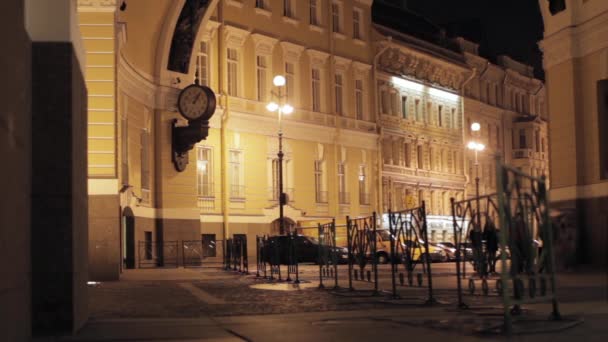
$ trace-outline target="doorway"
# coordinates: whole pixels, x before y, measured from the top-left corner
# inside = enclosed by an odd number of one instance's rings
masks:
[[[128,207],[123,210],[122,221],[122,247],[121,245],[122,253],[121,252],[122,261],[121,263],[125,269],[134,269],[136,260],[135,259],[135,221],[133,213],[131,209]]]

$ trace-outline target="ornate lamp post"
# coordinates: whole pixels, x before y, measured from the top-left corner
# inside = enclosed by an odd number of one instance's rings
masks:
[[[289,114],[293,112],[293,107],[283,101],[287,94],[283,94],[282,90],[286,83],[285,77],[281,75],[278,75],[273,78],[273,83],[276,88],[276,91],[271,91],[272,97],[276,97],[278,103],[273,101],[267,104],[266,108],[271,112],[278,112],[278,134],[279,150],[277,155],[278,157],[278,162],[279,210],[279,217],[280,233],[285,234],[284,217],[284,206],[287,201],[286,195],[283,191],[283,163],[282,138],[283,134],[282,129],[282,114]]]
[[[476,193],[476,201],[477,209],[476,218],[477,224],[474,225],[474,229],[475,239],[472,239],[473,247],[475,250],[476,246],[476,241],[481,242],[481,211],[479,193],[479,172],[478,153],[485,149],[485,145],[472,140],[467,144],[467,148],[474,151],[475,157],[475,161],[476,175],[475,179]],[[480,272],[481,262],[481,246],[477,246],[478,250],[474,253],[475,255],[476,271]],[[474,122],[471,126],[471,130],[474,132],[478,132],[480,129],[480,123]]]

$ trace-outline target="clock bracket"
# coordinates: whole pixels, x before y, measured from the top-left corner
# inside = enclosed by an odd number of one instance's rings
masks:
[[[204,139],[208,136],[209,128],[209,120],[196,120],[188,121],[187,125],[178,125],[178,119],[172,119],[172,160],[177,171],[180,172],[184,171],[189,161],[188,158],[188,152],[193,148],[195,144]]]

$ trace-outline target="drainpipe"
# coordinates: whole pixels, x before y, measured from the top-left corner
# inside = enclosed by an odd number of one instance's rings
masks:
[[[229,213],[227,180],[226,174],[227,170],[226,133],[226,128],[228,121],[230,112],[226,86],[226,82],[224,82],[225,72],[225,59],[224,38],[225,26],[223,14],[223,8],[224,2],[220,2],[218,6],[218,20],[220,24],[218,35],[218,62],[219,66],[218,85],[220,92],[221,101],[224,105],[224,109],[221,116],[220,140],[221,174],[221,200],[222,222],[222,232],[224,243],[224,256],[227,240],[230,236],[229,223]]]
[[[383,209],[383,178],[382,174],[383,170],[383,160],[382,143],[384,135],[384,131],[380,125],[379,111],[378,110],[379,106],[378,91],[377,86],[378,82],[377,77],[377,63],[379,56],[383,54],[390,46],[392,39],[391,35],[386,38],[387,43],[374,57],[372,69],[372,81],[373,83],[371,89],[373,89],[372,93],[374,98],[374,106],[373,111],[376,121],[376,125],[379,131],[377,142],[377,164],[378,170],[377,177],[378,186],[376,191],[377,197],[377,207],[376,211],[382,213]]]
[[[465,86],[474,78],[477,73],[477,69],[472,67],[472,73],[467,80],[465,80],[461,86],[461,96],[460,107],[462,115],[462,140],[463,146],[466,146],[465,138],[465,134],[467,127],[465,127],[465,121],[466,123],[465,116],[464,102],[465,94]],[[467,187],[470,182],[470,175],[466,179],[465,187],[464,192],[464,199],[468,198],[466,193]],[[464,152],[463,157],[461,163],[463,174],[465,171],[465,163]],[[484,72],[487,71],[487,66]]]
[[[337,168],[338,160],[338,144],[340,139],[341,131],[340,127],[341,125],[341,117],[338,117],[337,112],[334,108],[335,104],[335,68],[333,32],[333,16],[329,15],[328,39],[329,45],[329,70],[330,82],[328,82],[330,88],[328,92],[330,99],[330,111],[328,111],[334,115],[336,124],[335,128],[336,130],[333,139],[333,151],[335,162],[334,167]],[[340,213],[340,187],[339,182],[335,182],[334,191],[335,189],[338,196],[338,204],[336,212],[338,217]],[[331,13],[331,6],[329,11]]]

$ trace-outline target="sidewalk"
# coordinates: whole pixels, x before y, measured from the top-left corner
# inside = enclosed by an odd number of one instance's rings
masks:
[[[146,341],[150,340],[265,341],[279,341],[340,340],[367,341],[382,338],[424,338],[429,341],[445,339],[456,340],[477,340],[499,337],[495,335],[479,334],[479,330],[500,324],[502,319],[499,299],[496,295],[465,297],[475,310],[462,312],[456,309],[456,292],[449,275],[437,276],[435,297],[447,304],[428,307],[422,305],[428,294],[425,287],[400,287],[401,301],[390,300],[387,296],[371,297],[363,292],[356,296],[334,294],[330,291],[316,289],[318,280],[318,266],[303,266],[300,275],[304,282],[298,287],[285,283],[279,284],[257,279],[252,275],[242,275],[214,268],[188,269],[136,270],[123,273],[122,281],[105,283],[90,289],[91,316],[88,323],[77,336],[65,339],[69,341]],[[560,310],[566,319],[584,317],[584,323],[569,329],[535,335],[515,336],[514,340],[535,340],[547,338],[558,341],[575,338],[586,340],[605,340],[608,336],[608,309],[606,276],[596,272],[586,272],[582,274],[571,273],[558,275]],[[571,323],[567,320],[556,324],[546,321],[551,306],[545,304],[525,305],[527,326],[520,325],[525,331],[562,329]],[[368,282],[355,282],[356,289],[372,289]],[[380,282],[383,288],[389,288],[390,278],[383,274]],[[343,272],[339,280],[341,286],[347,286]],[[446,274],[438,265],[437,272]],[[333,281],[327,280],[325,285],[333,285]]]

